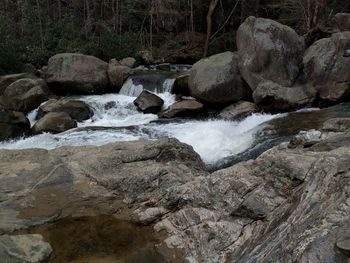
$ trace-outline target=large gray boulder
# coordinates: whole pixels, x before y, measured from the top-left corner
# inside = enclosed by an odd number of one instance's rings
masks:
[[[311,106],[314,101],[316,97],[316,91],[312,85],[308,84],[300,85],[296,85],[292,87],[285,87],[271,81],[266,81],[261,83],[260,83],[253,93],[253,97],[255,104],[259,106],[262,109],[269,112],[280,112],[292,110],[297,109],[302,107]]]
[[[110,83],[110,85],[118,90],[122,87],[126,79],[132,74],[132,69],[129,67],[121,64],[115,59],[113,59],[109,62],[108,67],[108,75]]]
[[[11,139],[29,134],[30,132],[30,125],[29,121],[26,117],[22,112],[17,112],[8,110],[0,107],[0,141],[2,140],[6,140]]]
[[[34,79],[25,78],[16,81],[7,87],[3,93],[3,95],[0,100],[1,104],[8,109],[22,112],[27,113],[37,108],[40,104],[48,99],[50,95],[49,91],[46,84],[44,80],[40,79]]]
[[[44,241],[42,236],[37,234],[29,234],[27,235],[6,235],[0,236],[0,256],[2,262],[15,263],[43,263],[48,262],[48,260],[53,251],[53,250],[50,244]]]
[[[335,20],[337,25],[339,29],[339,30],[344,32],[346,31],[350,31],[350,13],[337,13],[335,16]]]
[[[47,102],[39,107],[36,119],[40,119],[46,115],[47,114],[53,112],[63,112],[69,114],[71,118],[79,122],[86,120],[92,117],[94,114],[91,108],[85,102],[77,100],[67,99],[62,99],[58,100],[54,99],[52,99]]]
[[[65,53],[61,54],[58,54],[50,58],[48,63],[47,76],[46,80],[51,90],[58,94],[96,94],[103,93],[107,90],[109,83],[107,71],[108,63],[105,62],[95,57],[80,54],[70,53]]]
[[[77,122],[70,117],[70,115],[64,112],[50,112],[43,117],[37,122],[35,124],[32,128],[32,130],[33,134],[37,134],[45,132],[54,133],[54,134],[63,132],[67,130],[72,129],[77,127]]]
[[[303,53],[305,49],[304,40],[291,28],[272,20],[263,18],[249,17],[244,22],[239,28],[237,32],[237,45],[240,58],[239,60],[240,72],[253,91],[257,88],[260,83],[269,80],[286,87],[292,86],[297,78],[301,67]]]
[[[304,70],[307,76],[317,91],[321,100],[332,102],[340,101],[349,98],[350,92],[350,32],[334,33],[330,38],[325,38],[318,41],[308,48],[304,56],[303,63],[304,61]]]
[[[238,69],[238,53],[226,52],[219,54],[201,60],[195,64],[193,66],[190,72],[189,83],[190,92],[192,96],[200,100],[211,103],[224,103],[241,100],[250,95],[249,87],[245,86]]]

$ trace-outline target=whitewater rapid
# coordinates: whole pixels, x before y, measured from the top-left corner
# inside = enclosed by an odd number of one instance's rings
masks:
[[[158,119],[157,115],[140,113],[133,104],[134,97],[116,94],[107,94],[96,96],[87,96],[79,97],[79,99],[88,103],[94,112],[94,116],[89,120],[78,123],[78,128],[58,134],[52,134],[46,133],[30,137],[0,143],[0,148],[7,149],[21,149],[34,148],[53,149],[64,146],[75,146],[94,145],[99,146],[118,141],[151,140],[171,137],[188,144],[192,146],[196,152],[200,155],[204,162],[208,164],[213,164],[226,157],[240,153],[251,147],[254,142],[255,136],[263,123],[280,116],[281,115],[259,114],[254,114],[239,122],[233,121],[213,119],[201,120],[189,120],[185,119],[179,122],[175,122],[163,124],[158,122],[151,122]],[[175,99],[175,97],[169,93],[158,94],[166,101],[165,108],[172,104]],[[35,110],[27,116],[31,119],[33,125],[35,121]]]
[[[79,146],[92,145],[99,146],[120,141],[151,140],[171,137],[192,146],[206,164],[212,165],[223,159],[243,152],[253,145],[262,123],[281,116],[266,114],[254,114],[241,121],[232,121],[216,119],[203,119],[199,120],[185,119],[172,121],[165,123],[157,122],[159,116],[152,114],[144,114],[138,111],[133,102],[138,95],[145,89],[155,93],[164,100],[163,110],[169,108],[175,101],[176,97],[171,93],[175,79],[171,78],[164,78],[156,79],[148,74],[144,85],[140,84],[140,76],[130,77],[124,85],[119,94],[111,94],[69,97],[69,99],[76,99],[86,102],[94,112],[94,116],[90,119],[79,123],[77,128],[58,134],[52,134],[46,133],[34,136],[4,142],[0,142],[0,149],[21,149],[34,148],[53,149],[65,146]],[[27,115],[32,127],[36,123],[37,109]],[[153,81],[152,85],[148,84]],[[192,99],[188,97],[184,99]]]

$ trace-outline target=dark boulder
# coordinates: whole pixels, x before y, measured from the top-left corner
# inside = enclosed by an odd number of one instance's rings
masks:
[[[50,94],[46,84],[44,80],[40,79],[34,79],[25,78],[16,81],[7,87],[3,93],[3,95],[1,98],[1,103],[6,109],[27,113],[35,109],[42,103],[48,99]]]
[[[132,70],[130,67],[123,65],[120,64],[117,60],[113,59],[109,62],[108,67],[108,75],[109,81],[111,86],[118,89],[119,90],[123,85],[126,79],[132,74]]]
[[[138,109],[144,113],[148,113],[157,114],[161,109],[164,104],[164,101],[159,97],[158,96],[147,91],[143,91],[136,99],[134,102],[134,105],[137,106]]]
[[[6,140],[11,139],[29,134],[30,132],[30,125],[29,121],[23,113],[21,112],[10,111],[6,109],[0,107],[0,140]]]
[[[316,97],[316,92],[312,85],[308,84],[300,85],[296,85],[292,87],[285,87],[271,81],[267,81],[260,83],[253,93],[253,98],[255,103],[261,108],[266,111],[271,112],[280,112],[292,110],[297,109],[302,107],[311,106]]]

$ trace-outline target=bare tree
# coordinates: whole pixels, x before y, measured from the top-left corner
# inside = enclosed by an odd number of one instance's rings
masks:
[[[218,0],[211,0],[209,6],[207,15],[206,19],[207,23],[207,30],[205,43],[204,48],[203,57],[207,57],[208,53],[210,39],[212,31],[212,17],[218,3]]]

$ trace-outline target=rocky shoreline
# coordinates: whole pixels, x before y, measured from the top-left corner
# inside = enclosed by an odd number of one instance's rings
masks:
[[[292,138],[264,152],[257,157],[210,173],[198,153],[192,147],[173,138],[112,143],[100,146],[63,147],[51,150],[37,149],[17,150],[0,150],[0,257],[7,262],[80,262],[84,259],[114,256],[113,248],[94,254],[95,242],[83,248],[60,247],[51,231],[58,225],[64,234],[74,226],[87,230],[78,222],[82,221],[98,231],[90,234],[93,241],[98,236],[103,247],[110,239],[113,244],[119,244],[115,237],[100,233],[120,228],[121,236],[141,236],[141,239],[126,239],[124,262],[134,262],[142,257],[145,262],[325,262],[346,262],[350,258],[350,117],[328,119],[316,130],[304,130]],[[211,114],[219,119],[240,120],[255,112],[285,112],[311,106],[322,107],[349,101],[350,81],[350,31],[337,32],[328,38],[319,40],[307,47],[304,39],[292,29],[269,19],[250,17],[240,26],[237,35],[238,50],[215,55],[197,62],[184,76],[181,72],[173,87],[178,91],[176,102],[165,109],[163,98],[144,90],[133,102],[140,112],[156,114],[160,118],[184,117]],[[102,94],[119,91],[131,75],[135,73],[136,60],[131,58],[107,63],[96,58],[80,54],[58,54],[50,59],[41,76],[21,74],[0,77],[0,141],[47,132],[60,133],[77,127],[78,122],[91,119],[94,114],[90,106],[80,100],[65,97],[74,94]],[[26,115],[37,108],[36,122],[32,127]],[[76,232],[72,232],[74,244],[84,243]],[[103,107],[119,107],[112,100]],[[168,69],[171,65],[163,64],[158,69]],[[261,132],[275,132],[268,127]],[[63,249],[68,256],[62,260]],[[104,229],[100,224],[111,226]]]

